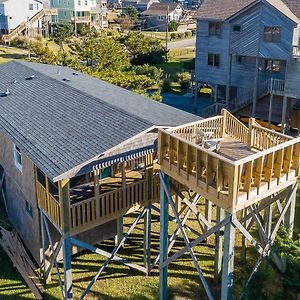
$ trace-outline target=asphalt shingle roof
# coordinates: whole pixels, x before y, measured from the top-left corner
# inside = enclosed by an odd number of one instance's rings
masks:
[[[39,168],[52,179],[82,163],[112,148],[154,125],[177,125],[200,119],[195,116],[153,101],[146,98],[83,74],[71,75],[74,71],[68,68],[21,62],[10,62],[0,66],[0,92],[9,89],[10,93],[7,97],[0,97],[0,130],[10,137]],[[33,80],[25,80],[32,75],[36,75]],[[62,81],[68,77],[70,81]],[[130,109],[135,106],[135,110]]]
[[[169,13],[173,12],[179,4],[177,3],[171,2],[167,3],[166,2],[162,3],[153,3],[147,10],[142,13],[142,15],[166,15],[169,10]]]
[[[236,14],[245,9],[249,6],[254,4],[260,2],[259,0],[205,0],[195,15],[196,18],[201,19],[207,19],[224,21],[232,17]],[[297,23],[299,22],[297,14],[299,7],[299,0],[264,0],[273,6],[284,14],[293,21]]]

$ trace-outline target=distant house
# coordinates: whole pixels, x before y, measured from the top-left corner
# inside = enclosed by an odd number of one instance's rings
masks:
[[[241,1],[223,0],[206,0],[197,13],[197,32],[195,73],[197,85],[208,85],[212,88],[215,101],[245,116],[255,116],[266,121],[284,124],[291,117],[293,112],[290,108],[295,104],[295,99],[300,98],[300,64],[299,41],[300,8],[298,1],[288,0],[245,0]]]
[[[145,11],[142,14],[145,20],[145,26],[148,28],[153,28],[153,30],[161,31],[165,31],[167,22],[166,19],[167,14],[168,16],[168,22],[173,21],[179,22],[183,17],[184,11],[184,10],[181,4],[176,3],[172,2],[168,3],[166,2],[164,3],[154,3]]]
[[[58,22],[73,22],[75,25],[84,24],[93,26],[97,29],[105,28],[108,27],[107,14],[107,0],[70,0],[66,1],[56,0],[51,0],[50,4],[52,8],[58,9]]]
[[[122,3],[122,8],[125,9],[129,7],[133,7],[138,10],[137,11],[141,13],[142,12],[146,11],[153,3],[159,3],[159,0],[123,0]]]
[[[21,0],[23,1],[15,0],[0,0],[0,30],[1,34],[7,34],[13,30],[23,22],[27,22],[33,16],[43,9],[43,5],[41,1],[33,0]],[[31,26],[36,28],[41,27],[41,20],[38,20]]]

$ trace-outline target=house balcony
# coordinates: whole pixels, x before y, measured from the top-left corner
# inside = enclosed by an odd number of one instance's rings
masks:
[[[188,187],[217,205],[230,212],[236,212],[277,192],[296,182],[299,174],[300,152],[300,138],[293,138],[262,127],[252,118],[248,128],[227,111],[223,109],[222,115],[202,120],[198,122],[167,130],[159,130],[159,163],[162,171],[180,183]]]
[[[121,173],[119,169],[114,168],[114,174],[99,180],[95,179],[96,176],[86,179],[86,175],[79,179],[72,178],[70,182],[70,192],[69,215],[70,233],[74,235],[116,219],[127,214],[135,211],[150,202],[154,203],[159,201],[159,182],[157,165],[149,178],[143,169],[127,170]],[[57,185],[52,182],[37,169],[36,176],[36,190],[38,205],[44,212],[57,229],[61,230],[64,222],[62,213],[60,196]]]

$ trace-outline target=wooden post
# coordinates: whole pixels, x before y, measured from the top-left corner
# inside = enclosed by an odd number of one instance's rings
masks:
[[[169,244],[168,229],[169,216],[168,209],[168,199],[162,183],[161,181],[160,186],[160,265],[167,259],[168,255],[168,242]],[[159,277],[159,299],[164,300],[168,299],[168,269],[167,264],[164,268],[160,268]],[[161,172],[161,180],[164,180],[167,186],[169,185],[169,177],[165,173]]]
[[[64,241],[63,249],[64,277],[64,283],[65,299],[70,300],[73,298],[72,287],[72,279],[71,256],[71,252],[70,219],[70,193],[69,180],[65,179],[58,182],[59,194],[59,198],[61,215],[62,229]]]
[[[284,220],[284,224],[288,230],[289,232],[289,237],[292,238],[293,236],[294,225],[295,215],[296,198],[297,194],[297,188],[298,186],[296,182],[295,184],[288,187],[287,190],[287,194],[286,203],[289,199],[293,199],[291,201],[291,203],[285,215]]]
[[[273,103],[273,99],[274,97],[273,92],[271,89],[270,96],[269,108],[268,123],[269,127],[271,128],[272,117]]]
[[[229,300],[233,298],[233,279],[234,259],[234,255],[235,233],[235,228],[232,223],[231,221],[225,225],[224,240],[224,245],[223,264],[222,273],[221,296],[221,300]],[[228,213],[226,213],[226,217],[227,216],[231,215]],[[232,219],[232,214],[231,217]]]
[[[223,244],[223,237],[220,229],[216,232],[215,245],[215,257],[214,272],[214,276],[215,280],[219,280],[221,273],[222,268]],[[216,225],[223,220],[225,216],[225,210],[217,206],[216,221]]]
[[[97,221],[100,217],[100,193],[99,178],[100,170],[95,170],[94,173],[94,191],[96,202],[95,201],[96,216]]]
[[[258,85],[259,69],[259,59],[260,58],[256,57],[255,65],[254,82],[253,99],[252,116],[253,117],[255,117],[257,104],[258,89]]]
[[[282,133],[285,133],[286,129],[286,125],[287,109],[288,102],[287,100],[287,96],[285,93],[283,100],[282,112],[281,129]]]
[[[117,219],[117,233],[115,237],[115,244],[116,246],[119,245],[119,244],[123,237],[123,216]],[[124,247],[124,244],[122,244],[122,247]]]
[[[253,132],[252,128],[253,124],[255,121],[255,119],[254,118],[250,118],[249,120],[248,129],[249,127],[248,136],[248,147],[251,148],[253,144]]]
[[[231,79],[232,60],[232,54],[229,54],[229,64],[227,72],[227,77],[226,94],[226,108],[229,109],[230,95]]]

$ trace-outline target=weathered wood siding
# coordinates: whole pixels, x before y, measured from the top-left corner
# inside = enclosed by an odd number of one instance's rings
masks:
[[[260,58],[261,57],[284,60],[288,60],[291,58],[292,52],[293,34],[295,26],[296,26],[294,22],[289,19],[284,15],[277,10],[272,6],[268,4],[262,5],[262,14],[260,34],[261,38],[259,54]],[[281,38],[279,43],[268,43],[263,40],[265,26],[277,26],[281,28]]]
[[[0,133],[0,164],[4,167],[5,173],[5,187],[7,199],[9,218],[12,223],[22,238],[26,246],[30,251],[37,262],[40,262],[40,236],[39,215],[37,205],[35,190],[34,165],[25,155],[22,155],[23,165],[23,172],[20,172],[15,165],[14,158],[14,144],[4,135]],[[31,217],[26,210],[25,201],[28,201],[32,207],[33,216]]]
[[[195,65],[196,73],[196,80],[199,82],[204,82],[214,84],[226,85],[227,80],[227,76],[229,64],[229,40],[230,27],[229,23],[222,23],[222,31],[220,36],[209,36],[208,31],[209,21],[198,21],[197,26],[196,49],[196,61]],[[208,53],[220,54],[220,67],[215,67],[208,65]]]
[[[253,7],[246,12],[233,19],[230,26],[231,27],[230,40],[230,53],[246,56],[252,56],[254,57],[258,55],[259,51],[260,32],[260,28],[262,5],[258,4]],[[232,31],[233,25],[241,25],[241,32],[236,32]]]

